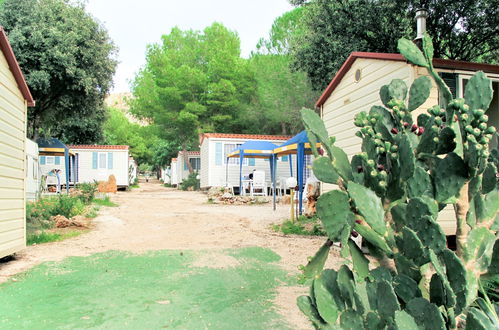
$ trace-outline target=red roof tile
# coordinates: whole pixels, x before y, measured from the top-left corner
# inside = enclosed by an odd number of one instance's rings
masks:
[[[4,28],[0,25],[0,49],[3,53],[5,57],[10,69],[23,96],[26,101],[28,106],[33,107],[35,106],[35,102],[31,94],[26,82],[23,74],[10,44]]]
[[[186,154],[189,155],[193,156],[200,155],[200,151],[186,151]],[[182,154],[184,153],[181,151],[179,151],[179,155]]]
[[[69,145],[67,146],[71,149],[96,149],[115,150],[128,150],[129,148],[129,146],[125,145]]]
[[[241,134],[219,133],[202,133],[204,134],[200,134],[200,144],[203,142],[204,138],[216,138],[237,139],[260,140],[282,140],[284,141],[289,139],[293,136],[273,135],[269,135],[247,134]]]
[[[407,61],[401,54],[391,53],[354,52],[352,52],[333,78],[316,103],[316,107],[319,107],[324,104],[334,90],[351,67],[357,58],[386,60],[399,61]],[[490,73],[499,73],[499,65],[486,64],[452,60],[444,59],[433,59],[433,65],[435,68],[448,69],[456,69],[472,71],[479,71],[479,70]]]

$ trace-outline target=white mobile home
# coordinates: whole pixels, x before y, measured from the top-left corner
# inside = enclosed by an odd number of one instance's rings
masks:
[[[172,186],[175,186],[179,184],[178,177],[178,165],[177,158],[172,158],[170,168],[170,172],[171,182],[170,182]]]
[[[43,190],[49,186],[64,186],[67,193],[70,186],[74,186],[78,182],[77,157],[66,145],[56,138],[38,138],[37,140],[41,178],[44,184]],[[68,160],[68,164],[66,164],[66,159]]]
[[[132,185],[134,184],[136,179],[138,175],[138,167],[137,163],[132,156],[129,157],[128,166],[128,174],[129,184]]]
[[[410,64],[399,54],[371,53],[353,52],[337,73],[315,105],[319,108],[329,134],[336,137],[336,145],[344,149],[350,158],[361,150],[361,139],[354,135],[358,129],[354,124],[354,116],[361,111],[368,111],[372,105],[381,105],[379,91],[382,86],[388,84],[394,79],[403,79],[409,87],[416,78],[428,74],[426,69]],[[455,96],[463,98],[464,86],[469,78],[478,70],[483,70],[493,82],[494,98],[487,112],[489,119],[489,123],[499,129],[499,104],[498,100],[499,90],[499,66],[495,65],[481,64],[450,60],[434,59],[432,63],[442,76]],[[441,213],[439,221],[446,234],[450,235],[455,233],[455,217],[453,209],[448,207]],[[427,102],[413,112],[414,118],[439,102],[439,91],[433,82],[433,89]],[[331,186],[325,185],[325,190],[331,189]]]
[[[108,181],[110,174],[115,176],[118,188],[125,188],[129,186],[129,147],[125,145],[73,145],[69,147],[77,155],[78,163],[78,176],[79,182]]]
[[[179,151],[177,158],[177,179],[178,183],[182,183],[186,179],[188,178],[189,174],[189,168],[187,163],[188,162],[192,168],[194,172],[200,172],[201,168],[200,151],[187,151],[184,155],[184,151]],[[187,157],[187,162],[186,161]]]
[[[207,188],[217,186],[225,186],[226,182],[226,174],[228,174],[227,185],[235,187],[239,187],[239,158],[231,158],[227,160],[227,155],[233,151],[242,144],[251,140],[264,140],[279,145],[288,140],[291,136],[260,135],[242,134],[205,133],[200,135],[201,176],[201,188]],[[242,168],[242,175],[247,176],[254,170],[259,170],[264,171],[267,184],[270,188],[270,168],[269,161],[265,159],[245,158]],[[290,170],[289,157],[285,156],[278,160],[276,176],[278,178],[290,176]]]
[[[26,143],[27,107],[35,104],[9,42],[5,31],[0,26],[0,259],[26,247],[26,220],[25,216],[26,210]]]
[[[160,178],[163,182],[163,183],[167,184],[171,184],[171,170],[170,166],[168,166],[166,167],[161,169]]]
[[[38,144],[30,139],[26,139],[26,195],[27,201],[34,201],[38,198],[40,191],[40,170],[39,161]]]

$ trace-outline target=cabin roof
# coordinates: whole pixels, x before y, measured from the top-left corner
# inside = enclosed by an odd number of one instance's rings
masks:
[[[128,150],[130,146],[124,145],[69,145],[68,147],[71,149],[88,149],[107,150]]]
[[[215,138],[234,139],[257,140],[281,140],[285,141],[292,137],[287,135],[271,135],[249,134],[241,134],[221,133],[204,133],[200,135],[200,145],[205,138]]]
[[[35,102],[33,98],[26,82],[25,78],[19,65],[16,58],[12,48],[8,40],[7,34],[2,26],[0,26],[0,48],[4,55],[11,71],[14,77],[20,91],[26,101],[28,106],[33,107],[35,106]]]
[[[352,52],[350,55],[337,72],[316,103],[316,107],[319,107],[323,105],[349,70],[353,64],[358,58],[397,61],[408,62],[401,54],[391,53],[358,52]],[[433,59],[433,65],[435,68],[446,69],[454,69],[472,71],[483,71],[489,73],[494,73],[499,74],[499,65],[486,64],[444,59]]]

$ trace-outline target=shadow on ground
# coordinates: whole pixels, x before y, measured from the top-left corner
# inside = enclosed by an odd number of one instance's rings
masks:
[[[193,251],[179,251],[167,250],[136,254],[114,251],[97,254],[87,257],[71,257],[59,262],[50,262],[42,264],[0,286],[0,328],[16,329],[33,328],[92,328],[121,329],[125,328],[238,329],[286,329],[290,328],[278,313],[273,303],[277,287],[292,281],[277,265],[280,257],[269,249],[251,247],[240,249]]]

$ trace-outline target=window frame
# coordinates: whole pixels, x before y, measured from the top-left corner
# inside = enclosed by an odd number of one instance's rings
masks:
[[[235,158],[229,158],[227,163],[227,155],[236,149],[244,143],[232,142],[223,142],[222,146],[223,166],[227,165],[232,166],[236,165],[239,166],[239,162],[240,158],[239,157]],[[226,145],[235,145],[235,147],[230,151],[226,152]],[[248,166],[248,158],[244,158],[243,161],[243,166]]]
[[[107,160],[108,162],[107,156],[108,158],[107,152],[98,152],[98,156],[97,158],[98,162],[97,167],[98,170],[103,170],[101,169],[107,170]],[[101,166],[101,156],[103,156],[104,162],[104,166]]]

